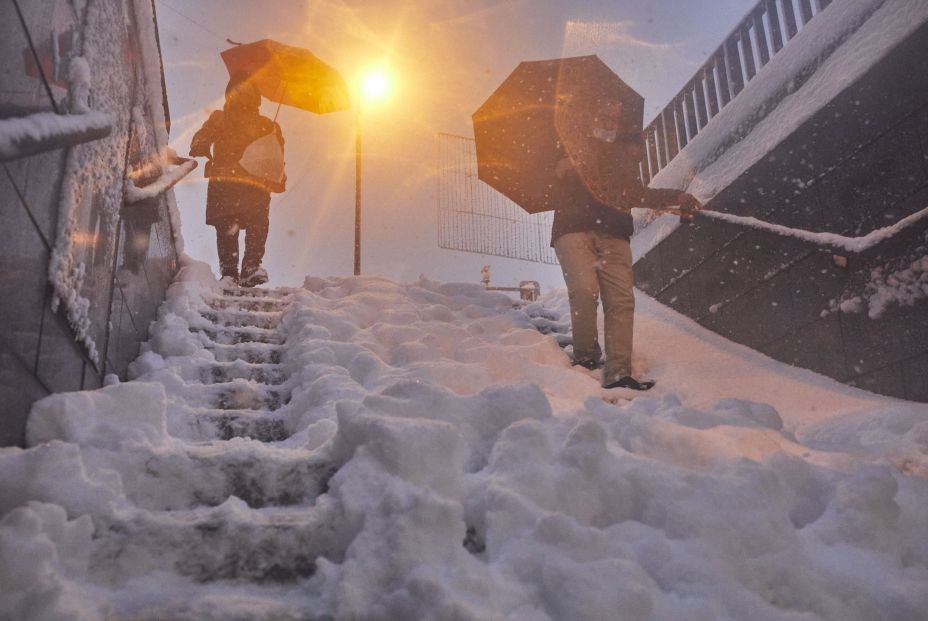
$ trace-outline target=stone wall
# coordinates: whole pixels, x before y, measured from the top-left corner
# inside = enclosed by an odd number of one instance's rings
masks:
[[[0,162],[0,229],[4,236],[0,256],[0,446],[22,444],[26,416],[33,401],[52,392],[99,388],[107,374],[125,375],[128,363],[135,358],[177,266],[176,236],[169,219],[167,195],[128,206],[122,199],[127,171],[139,164],[143,154],[154,150],[154,110],[165,105],[163,100],[149,101],[151,90],[145,88],[139,46],[157,42],[139,42],[130,25],[135,18],[132,3],[122,0],[103,0],[85,5],[64,0],[19,2],[26,23],[23,29],[12,2],[0,3],[0,76],[0,118],[16,118],[39,112],[66,111],[68,98],[67,69],[69,59],[76,54],[86,57],[93,72],[90,106],[111,116],[114,130],[103,139]],[[49,283],[50,258],[65,237],[70,245],[68,254],[83,275],[75,281],[74,293],[88,303],[86,331],[99,353],[94,357],[85,343],[78,342],[65,299],[53,309],[54,289]],[[44,71],[37,71],[36,55]]]

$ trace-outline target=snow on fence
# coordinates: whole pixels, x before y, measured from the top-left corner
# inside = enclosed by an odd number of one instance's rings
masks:
[[[438,245],[442,248],[524,260],[553,265],[557,264],[556,256],[549,244],[553,212],[529,214],[509,199],[478,179],[475,141],[470,138],[441,132],[438,136],[438,207],[439,214]]]
[[[830,4],[832,0],[760,0],[757,4],[673,99],[645,129],[646,148],[646,160],[641,163],[643,178],[649,181],[662,169],[727,105],[744,89],[746,84],[814,18]]]

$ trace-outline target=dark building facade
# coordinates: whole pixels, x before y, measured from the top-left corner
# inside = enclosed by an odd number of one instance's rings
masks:
[[[4,236],[0,252],[0,446],[22,444],[26,416],[33,401],[53,392],[99,388],[108,375],[124,376],[129,362],[135,357],[178,264],[177,222],[171,189],[127,200],[127,188],[156,182],[172,163],[165,150],[168,116],[154,10],[152,0],[103,0],[87,3],[58,0],[18,1],[0,3],[0,145],[0,229]]]
[[[858,239],[879,230],[882,240],[858,250],[705,217],[677,229],[636,263],[635,270],[640,289],[720,334],[784,362],[804,367],[867,390],[917,401],[928,401],[928,300],[925,296],[928,272],[928,218],[914,218],[928,207],[928,30],[927,23],[887,50],[881,60],[713,198],[706,208],[813,233],[827,232]],[[915,222],[891,235],[887,230],[909,216]]]

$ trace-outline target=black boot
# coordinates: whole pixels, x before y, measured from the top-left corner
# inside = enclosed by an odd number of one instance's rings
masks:
[[[607,385],[603,386],[604,389],[623,388],[627,388],[639,391],[645,391],[650,389],[654,386],[656,382],[649,380],[644,380],[640,381],[635,379],[630,376],[625,376]]]

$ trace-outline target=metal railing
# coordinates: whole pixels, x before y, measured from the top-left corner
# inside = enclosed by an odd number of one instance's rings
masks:
[[[553,211],[530,214],[506,197],[478,179],[478,174],[475,142],[473,138],[439,132],[437,136],[438,148],[438,244],[440,248],[504,257],[546,264],[557,265],[557,258],[549,243],[553,218]]]
[[[648,183],[727,105],[745,88],[746,84],[816,16],[830,4],[833,0],[760,0],[674,98],[645,129],[646,160],[641,163],[642,179]]]

